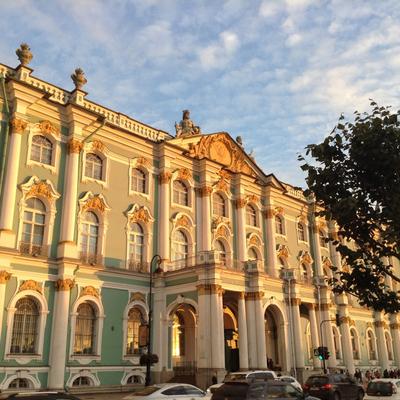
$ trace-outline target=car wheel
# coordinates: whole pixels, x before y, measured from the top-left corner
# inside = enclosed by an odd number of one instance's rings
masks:
[[[363,400],[364,396],[364,392],[363,390],[359,390],[358,393],[357,400]]]
[[[335,400],[341,400],[341,398],[340,393],[336,392],[335,391],[333,398]]]

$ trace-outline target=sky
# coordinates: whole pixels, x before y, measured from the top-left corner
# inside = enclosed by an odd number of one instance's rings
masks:
[[[30,66],[34,70],[33,75],[69,90],[74,87],[70,77],[75,68],[82,67],[89,83],[84,88],[88,93],[88,99],[160,129],[175,134],[174,123],[181,121],[183,109],[191,109],[191,119],[206,133],[226,131],[234,138],[241,135],[247,153],[253,152],[257,163],[267,174],[272,173],[284,182],[304,187],[305,183],[297,156],[309,143],[319,143],[334,127],[341,113],[351,120],[354,110],[370,112],[370,97],[381,105],[391,105],[396,111],[400,105],[400,0],[119,0],[0,0],[1,12],[0,37],[0,63],[14,67],[19,64],[14,51],[23,41],[28,43],[34,56]]]

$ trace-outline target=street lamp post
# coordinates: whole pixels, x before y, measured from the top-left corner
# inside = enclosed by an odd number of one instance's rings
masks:
[[[152,297],[153,275],[154,272],[159,272],[159,265],[161,264],[162,260],[160,255],[156,254],[151,260],[150,265],[150,278],[149,285],[150,283],[149,292],[149,302],[148,325],[148,331],[147,350],[146,367],[146,371],[145,386],[149,386],[151,382],[151,365],[153,360],[152,349],[152,316],[153,310]],[[155,261],[158,267],[153,272],[153,264]]]

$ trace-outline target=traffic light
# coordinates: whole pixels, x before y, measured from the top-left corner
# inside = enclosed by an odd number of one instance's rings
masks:
[[[318,357],[319,360],[325,360],[329,359],[330,355],[330,352],[329,352],[327,347],[321,346],[316,349],[314,349],[314,355]]]

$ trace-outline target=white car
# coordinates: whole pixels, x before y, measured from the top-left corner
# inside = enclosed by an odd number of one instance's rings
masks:
[[[289,383],[297,389],[301,391],[303,391],[301,384],[293,377],[288,375],[282,375],[284,376],[279,376],[277,379],[281,381]]]
[[[166,399],[193,400],[201,399],[204,400],[206,393],[200,389],[195,386],[189,384],[179,383],[167,383],[163,384],[157,384],[145,387],[143,389],[123,397],[123,400],[153,400],[157,399],[162,400]]]
[[[270,370],[256,370],[254,371],[245,371],[228,373],[224,378],[223,382],[216,384],[212,385],[208,388],[206,393],[207,397],[211,397],[215,390],[222,386],[225,382],[239,381],[256,379],[261,380],[277,379],[277,376],[275,372]]]
[[[365,395],[364,400],[400,400],[400,378],[383,378],[381,379],[375,379],[369,382],[366,391]]]

